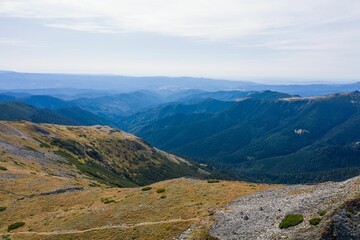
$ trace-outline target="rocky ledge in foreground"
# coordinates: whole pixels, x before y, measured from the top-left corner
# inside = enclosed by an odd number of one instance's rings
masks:
[[[315,185],[294,185],[281,187],[252,195],[243,197],[230,204],[228,208],[214,215],[218,223],[209,231],[211,235],[222,240],[249,239],[259,240],[268,239],[344,239],[348,240],[353,239],[360,239],[360,176],[343,182],[331,182]],[[304,220],[298,225],[286,228],[280,229],[279,224],[289,214],[301,214]],[[308,221],[312,218],[312,224]]]

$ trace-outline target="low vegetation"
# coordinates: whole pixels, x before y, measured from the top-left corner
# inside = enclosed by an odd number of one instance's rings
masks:
[[[320,216],[324,216],[327,212],[326,210],[322,210],[319,214]]]
[[[219,180],[215,179],[210,179],[209,178],[208,183],[216,183],[221,182]]]
[[[158,188],[156,192],[158,193],[162,193],[166,191],[164,188],[159,188],[159,190]]]
[[[147,187],[143,187],[142,190],[143,191],[148,191],[152,189],[152,187],[148,186]]]
[[[117,202],[113,199],[105,198],[106,199],[102,199],[102,202],[105,204],[109,204]]]
[[[3,171],[7,171],[7,168],[2,166],[0,166],[0,170]]]
[[[2,239],[6,240],[10,240],[10,237],[12,237],[8,234],[6,234],[2,236]]]
[[[0,207],[0,212],[3,211],[4,211],[8,208],[6,207]]]
[[[8,207],[4,212],[0,212],[0,225],[1,233],[6,233],[9,224],[21,221],[27,223],[22,227],[16,224],[10,227],[11,239],[29,240],[34,239],[114,239],[135,239],[139,240],[154,239],[172,239],[178,237],[191,226],[195,226],[191,239],[204,239],[212,223],[209,209],[215,212],[239,197],[275,187],[267,184],[260,184],[256,190],[243,182],[223,181],[219,184],[210,185],[207,181],[183,178],[153,183],[156,179],[165,179],[179,175],[188,164],[181,165],[168,161],[167,156],[149,148],[141,150],[137,156],[139,161],[138,165],[133,164],[132,159],[137,153],[138,146],[133,146],[132,137],[119,132],[114,132],[109,139],[109,128],[101,127],[66,127],[55,125],[40,125],[51,134],[41,135],[33,131],[34,124],[25,122],[11,123],[0,122],[0,141],[7,142],[15,149],[20,149],[19,154],[3,148],[0,165],[7,167],[10,178],[0,178],[0,185],[4,185],[1,195],[0,207]],[[50,144],[53,136],[63,140],[71,139],[98,151],[105,158],[104,162],[94,159],[94,152],[88,153],[86,148],[84,157],[76,155],[69,150],[53,144],[49,149],[41,148],[38,141],[27,141],[16,135],[1,130],[7,127],[14,128],[28,136]],[[140,180],[144,187],[128,188],[118,188],[115,180]],[[26,145],[41,152],[55,153],[63,158],[52,159],[43,154],[34,153],[35,158],[28,158],[28,152],[22,148]],[[74,191],[58,192],[59,189],[69,189],[78,187],[84,190]],[[129,226],[125,228],[106,228],[111,225]],[[135,169],[144,172],[140,175],[131,175]],[[155,177],[144,178],[149,170]],[[43,236],[35,233],[50,232],[50,236]],[[154,167],[144,171],[146,164]],[[86,138],[79,138],[79,134],[87,134]],[[72,230],[86,231],[72,234]],[[139,159],[142,153],[147,160]],[[124,175],[115,175],[116,170]],[[69,230],[69,234],[58,233]],[[16,201],[16,207],[9,206]],[[141,191],[153,187],[147,192]],[[177,175],[169,175],[170,171]],[[123,139],[129,139],[125,144]],[[73,141],[72,146],[78,146]],[[158,159],[161,155],[165,159]],[[14,230],[13,226],[20,228]]]
[[[285,216],[285,217],[279,225],[280,230],[281,229],[285,229],[290,227],[295,226],[303,222],[304,218],[302,214],[289,214]]]
[[[309,220],[310,225],[314,225],[314,226],[318,225],[321,221],[321,217],[315,217]]]
[[[8,231],[12,231],[13,230],[21,227],[25,225],[25,223],[23,222],[16,222],[8,226]]]

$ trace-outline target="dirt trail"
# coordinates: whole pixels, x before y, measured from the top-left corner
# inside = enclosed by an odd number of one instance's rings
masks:
[[[100,230],[115,229],[125,229],[143,226],[162,224],[172,223],[185,222],[193,222],[201,220],[198,218],[191,218],[189,219],[171,219],[162,221],[150,222],[145,222],[134,224],[129,224],[111,225],[101,226],[83,230],[63,230],[48,232],[19,232],[11,233],[11,235],[54,235],[75,234],[79,234],[94,231]]]

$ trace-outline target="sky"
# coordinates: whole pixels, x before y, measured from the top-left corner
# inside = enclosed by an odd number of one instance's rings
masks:
[[[360,0],[155,0],[0,0],[0,69],[25,72],[92,73],[129,75],[136,76],[185,76],[218,78],[234,80],[247,80],[256,79],[260,82],[273,81],[302,81],[351,82],[360,80]]]

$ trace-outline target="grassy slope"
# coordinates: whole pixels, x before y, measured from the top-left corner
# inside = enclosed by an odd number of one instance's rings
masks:
[[[27,146],[28,156],[22,157],[7,150],[2,146],[0,160],[0,166],[5,167],[6,171],[0,171],[0,205],[8,208],[0,213],[0,233],[7,234],[7,226],[14,222],[21,221],[25,222],[25,226],[12,231],[10,235],[11,239],[171,239],[179,235],[194,223],[196,227],[192,233],[195,239],[203,239],[212,221],[211,216],[214,209],[222,208],[229,202],[240,196],[274,187],[269,185],[255,185],[239,182],[223,182],[211,184],[201,180],[179,179],[165,181],[153,184],[151,191],[143,191],[139,188],[109,188],[105,185],[97,187],[88,187],[98,183],[78,170],[75,166],[62,163],[58,161],[48,161],[31,158],[31,148],[38,148],[38,143],[29,140],[29,135],[21,135],[17,137],[1,132],[1,143],[10,142],[15,146]],[[51,192],[58,189],[64,189],[72,187],[84,187],[82,191],[70,192],[46,196],[42,196],[41,193]],[[73,136],[64,129],[57,126],[46,126],[47,130],[51,130],[55,134],[66,136],[70,139],[77,134],[72,130]],[[9,124],[2,123],[1,130],[6,131],[14,131],[13,127],[4,129],[4,125],[8,127],[16,126],[23,134],[30,125],[26,123]],[[88,128],[101,135],[105,133],[95,128]],[[165,188],[166,192],[159,194],[155,192],[160,188]],[[108,204],[104,203],[105,199],[116,201]],[[167,197],[161,200],[162,195]]]
[[[0,127],[4,129],[1,136],[4,142],[7,142],[19,148],[30,148],[35,154],[46,153],[55,153],[57,157],[62,156],[65,162],[60,165],[67,165],[74,167],[76,171],[86,175],[99,182],[108,185],[123,187],[128,187],[149,184],[161,180],[185,176],[201,177],[205,175],[204,171],[179,158],[157,150],[152,147],[140,139],[130,134],[108,127],[95,126],[93,127],[76,127],[44,124],[40,125],[25,122],[19,123],[11,123],[1,122]],[[22,133],[18,136],[12,132]]]

